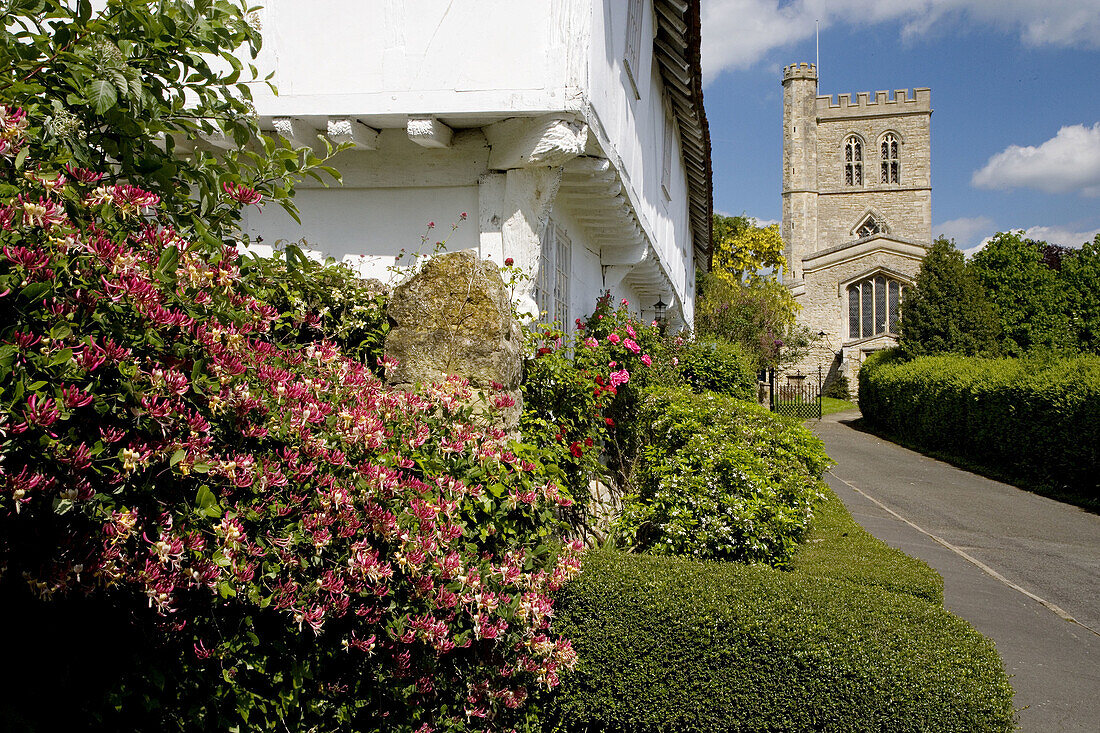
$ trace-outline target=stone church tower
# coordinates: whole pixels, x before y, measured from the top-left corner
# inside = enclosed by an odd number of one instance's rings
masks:
[[[819,365],[830,378],[846,374],[853,389],[860,364],[870,352],[897,344],[899,309],[908,286],[912,284],[931,239],[930,120],[930,89],[866,92],[837,98],[817,95],[817,69],[813,64],[799,63],[784,68],[782,234],[788,266],[782,277],[802,307],[798,322],[823,337],[795,369],[815,377]]]

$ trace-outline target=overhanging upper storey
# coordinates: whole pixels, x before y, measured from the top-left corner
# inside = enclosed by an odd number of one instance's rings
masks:
[[[653,0],[657,27],[654,50],[665,86],[668,91],[679,128],[683,157],[689,184],[689,197],[695,256],[698,262],[709,268],[711,255],[710,246],[713,207],[711,150],[709,128],[703,103],[702,76],[700,57],[700,3],[677,0]]]

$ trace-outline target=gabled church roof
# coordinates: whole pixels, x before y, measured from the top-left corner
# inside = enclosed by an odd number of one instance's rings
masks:
[[[918,260],[923,259],[930,244],[889,234],[881,233],[850,241],[811,253],[802,260],[804,272],[809,272],[833,266],[876,252],[887,252]]]

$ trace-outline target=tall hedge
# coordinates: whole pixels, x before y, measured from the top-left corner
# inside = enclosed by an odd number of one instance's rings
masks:
[[[600,730],[610,733],[784,731],[1009,731],[1013,726],[1012,692],[994,646],[964,621],[924,598],[802,572],[787,573],[764,566],[605,552],[587,552],[581,577],[563,592],[555,625],[570,636],[581,660],[577,672],[565,679],[544,717],[544,730],[565,733]]]
[[[944,452],[988,467],[996,473],[1063,494],[1073,495],[1086,504],[1100,504],[1100,358],[1092,355],[1058,359],[987,359],[956,357],[923,357],[907,361],[895,352],[885,352],[866,361],[859,374],[859,404],[864,417],[874,426],[901,440],[929,450]]]

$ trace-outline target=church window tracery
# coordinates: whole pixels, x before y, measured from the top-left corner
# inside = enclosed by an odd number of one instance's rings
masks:
[[[900,170],[899,141],[894,133],[886,133],[881,139],[881,183],[899,183],[900,177]]]
[[[856,227],[853,231],[856,237],[860,239],[878,234],[884,234],[888,233],[888,229],[884,223],[873,213],[868,213]]]
[[[848,286],[849,339],[867,338],[883,334],[897,335],[901,304],[908,290],[907,284],[882,274],[876,274]]]
[[[863,186],[863,157],[862,142],[859,137],[852,135],[845,139],[844,150],[845,160],[844,169],[845,184],[851,186]]]

